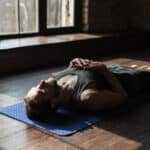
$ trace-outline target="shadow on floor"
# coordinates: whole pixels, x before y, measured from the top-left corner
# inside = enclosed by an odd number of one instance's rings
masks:
[[[117,135],[133,140],[142,144],[142,145],[139,149],[141,150],[150,148],[150,113],[150,102],[147,101],[136,106],[137,107],[132,107],[127,110],[128,111],[123,111],[119,113],[115,113],[104,121],[97,124],[96,123],[96,127],[103,129]]]

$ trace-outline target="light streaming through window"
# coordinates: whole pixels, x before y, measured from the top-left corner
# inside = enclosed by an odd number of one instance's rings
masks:
[[[74,0],[47,0],[47,27],[49,28],[66,27],[70,27],[74,26]]]
[[[38,0],[0,0],[0,35],[10,34],[27,33],[38,32]]]

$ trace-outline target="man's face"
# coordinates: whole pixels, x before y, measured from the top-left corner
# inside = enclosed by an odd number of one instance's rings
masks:
[[[53,78],[51,78],[47,80],[42,80],[38,85],[32,88],[31,89],[28,93],[27,96],[31,96],[31,97],[33,96],[37,98],[38,97],[40,97],[42,99],[46,99],[50,98],[49,99],[56,96],[58,88],[56,80]]]
[[[42,81],[36,86],[31,88],[31,89],[28,93],[24,100],[25,100],[25,103],[28,113],[35,111],[33,112],[40,112],[42,110],[46,109],[46,108],[50,110],[51,108],[51,104],[53,99],[58,96],[58,87],[56,81],[54,79],[50,79],[48,80]]]

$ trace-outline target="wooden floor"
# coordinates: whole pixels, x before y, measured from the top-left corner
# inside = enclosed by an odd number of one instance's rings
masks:
[[[135,109],[128,112],[115,115],[113,115],[109,118],[102,122],[94,125],[89,128],[75,134],[71,136],[63,137],[45,133],[38,130],[30,126],[26,125],[22,123],[8,118],[4,116],[0,115],[0,150],[16,150],[20,149],[31,150],[46,150],[50,149],[55,150],[73,150],[77,149],[82,150],[86,149],[89,150],[141,150],[149,150],[150,148],[150,102],[146,102],[140,106]],[[148,69],[150,66],[150,52],[140,52],[142,53],[137,53],[118,55],[118,58],[113,58],[105,60],[106,63],[118,63],[135,67],[144,67]],[[18,99],[11,97],[7,95],[2,95],[1,93],[0,98],[0,106],[4,106],[16,103]]]

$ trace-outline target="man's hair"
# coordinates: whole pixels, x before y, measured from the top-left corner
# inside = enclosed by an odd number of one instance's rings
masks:
[[[29,101],[27,96],[26,98],[25,96],[25,102],[27,102],[25,106],[26,108],[26,113],[28,117],[35,120],[39,120],[43,121],[48,119],[50,116],[50,115],[52,112],[50,105],[48,102],[49,101],[41,101],[43,102],[39,101],[34,102],[36,101]]]

